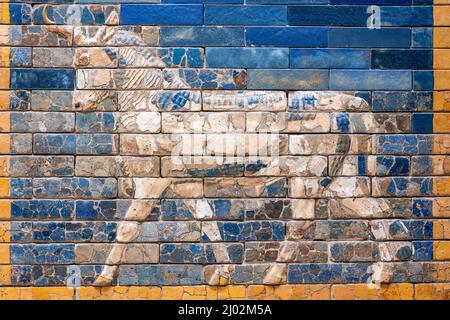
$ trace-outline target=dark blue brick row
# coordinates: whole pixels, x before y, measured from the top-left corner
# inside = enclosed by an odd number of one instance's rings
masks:
[[[415,216],[422,218],[427,218],[432,217],[432,207],[433,205],[432,200],[428,199],[413,199],[413,202],[412,211]]]
[[[75,73],[73,69],[42,69],[35,68],[31,69],[10,69],[10,89],[61,89],[74,90],[74,79]]]
[[[41,221],[37,222],[11,222],[11,239],[15,242],[111,242],[116,239],[117,222],[53,222],[55,221],[48,222]]]
[[[381,49],[377,49],[372,51],[371,58],[371,64],[373,69],[411,69],[415,70],[426,69],[433,69],[433,50],[403,50]]]
[[[247,27],[245,30],[246,45],[251,46],[271,46],[294,47],[326,47],[328,44],[328,32],[327,28],[321,27]]]
[[[366,263],[338,263],[334,264],[290,264],[288,267],[288,283],[296,284],[307,283],[322,283],[326,284],[333,283],[363,283],[367,281],[370,276],[370,264]]]
[[[225,222],[219,221],[217,224],[217,228],[220,233],[221,241],[280,241],[284,240],[285,234],[285,227],[284,223],[277,221],[260,221],[238,222]],[[207,234],[203,232],[202,237],[202,241],[211,241]]]
[[[199,25],[203,24],[203,5],[174,5],[144,4],[122,4],[120,11],[120,20],[122,25]]]
[[[38,199],[31,200],[11,200],[11,219],[40,219],[65,220],[73,218],[74,206],[74,200],[56,200]]]
[[[367,13],[367,6],[290,6],[288,9],[288,25],[299,25],[310,26],[314,25],[325,26],[367,26],[367,21],[369,17],[369,13]],[[433,26],[433,14],[432,7],[414,7],[402,6],[398,7],[392,6],[380,7],[381,25],[383,27],[396,26],[394,27],[403,26],[407,27],[416,26]]]
[[[11,244],[11,263],[14,264],[72,264],[75,260],[75,244]]]
[[[414,252],[413,256],[413,260],[416,261],[422,261],[433,260],[433,242],[431,241],[424,241],[418,242],[420,241],[414,241],[413,244],[413,252]]]
[[[9,180],[10,184],[10,197],[13,198],[31,198],[33,194],[32,191],[32,179],[28,178],[12,178]]]
[[[413,74],[413,90],[426,91],[432,91],[434,88],[434,72],[432,71],[414,71]]]
[[[287,22],[286,17],[287,11],[285,6],[207,6],[205,8],[205,24],[224,25],[286,25]]]
[[[160,41],[162,46],[240,46],[244,45],[244,27],[208,27],[204,26],[200,27],[166,27],[162,26],[160,32]]]
[[[419,111],[433,111],[433,92],[373,92],[373,98],[372,111],[376,112],[380,111],[384,112]]]
[[[415,133],[433,133],[433,114],[431,113],[413,113],[412,116],[412,132]]]
[[[9,14],[10,24],[14,25],[25,24],[31,24],[32,20],[31,17],[31,6],[27,4],[11,3],[9,5]]]
[[[377,156],[376,159],[376,175],[379,176],[402,175],[409,175],[411,166],[409,157],[405,157],[399,156],[396,157],[392,156]]]
[[[379,29],[357,28],[330,28],[329,33],[329,47],[352,47],[357,48],[361,47],[370,48],[372,47],[377,48],[410,48],[411,44],[411,29],[407,28],[385,28]]]

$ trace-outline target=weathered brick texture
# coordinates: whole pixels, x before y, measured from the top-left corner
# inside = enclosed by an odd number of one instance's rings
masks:
[[[0,4],[0,299],[252,299],[450,299],[450,4],[448,0],[355,1],[343,0],[273,1],[268,0],[206,1],[100,1],[90,0],[36,1],[2,0]]]

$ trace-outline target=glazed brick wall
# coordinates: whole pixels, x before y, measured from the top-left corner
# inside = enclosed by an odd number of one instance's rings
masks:
[[[152,0],[0,1],[0,299],[448,299],[450,290],[450,72],[450,0],[405,0]],[[377,5],[381,19],[380,29],[368,29],[369,5]],[[233,157],[221,157],[224,146],[233,151]],[[182,155],[173,155],[176,149],[184,150]]]

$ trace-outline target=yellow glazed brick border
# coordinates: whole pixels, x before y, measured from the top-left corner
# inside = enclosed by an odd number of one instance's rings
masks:
[[[10,173],[10,158],[8,154],[10,153],[11,140],[10,135],[11,128],[10,117],[10,92],[8,91],[10,86],[10,48],[6,47],[0,47],[0,154],[4,155],[0,157],[0,286],[4,286],[11,285],[10,246],[11,237],[10,236],[11,223],[9,222],[11,214],[11,203],[9,199],[1,199],[10,197],[10,182],[8,178]],[[8,1],[0,1],[0,17],[0,24],[10,24],[10,19],[9,5]],[[0,43],[5,34],[0,29]],[[2,300],[2,296],[0,293],[0,300]]]
[[[401,283],[396,284],[382,285],[378,288],[370,288],[365,284],[327,285],[295,285],[265,286],[261,285],[216,287],[204,286],[184,286],[166,287],[122,286],[101,288],[95,287],[82,287],[77,289],[64,287],[0,287],[0,300],[219,300],[357,300],[450,300],[450,283],[417,284]]]
[[[434,72],[434,90],[433,109],[434,113],[433,120],[433,131],[435,135],[434,142],[434,153],[444,155],[432,158],[434,175],[450,175],[450,143],[444,134],[450,133],[450,38],[449,34],[450,28],[450,0],[434,0],[434,23],[433,42],[434,50],[433,54]],[[433,222],[433,260],[444,261],[450,259],[450,241],[438,241],[450,239],[450,220],[442,220]],[[450,198],[435,198],[433,202],[433,217],[438,218],[450,218]],[[435,287],[431,287],[424,285],[418,285],[416,289],[417,298],[436,297],[438,299],[449,299],[448,294],[440,293],[443,289],[439,286]],[[450,188],[450,177],[434,177],[433,191],[436,196],[449,196]]]

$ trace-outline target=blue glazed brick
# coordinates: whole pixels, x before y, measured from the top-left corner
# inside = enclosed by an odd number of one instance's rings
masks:
[[[114,198],[117,194],[117,181],[113,178],[37,178],[33,180],[33,190],[36,197],[47,198],[61,198],[65,197],[74,198],[78,197],[83,198]]]
[[[433,175],[433,161],[432,157],[428,156],[415,156],[417,157],[412,157],[412,174],[415,175]]]
[[[80,134],[82,135],[77,135],[76,140],[76,153],[81,154],[111,154],[116,152],[116,145],[117,141],[115,136],[107,134]]]
[[[221,241],[280,241],[284,240],[285,234],[285,228],[284,223],[277,221],[261,221],[239,222],[224,222],[220,221],[216,223],[220,234]],[[212,241],[205,232],[202,235],[202,241]]]
[[[348,133],[349,131],[349,127],[350,123],[349,114],[347,113],[338,113],[336,116],[336,120],[337,130],[340,132],[344,133]]]
[[[359,155],[358,158],[358,175],[366,175],[367,173],[367,156],[361,155]]]
[[[30,107],[31,95],[29,91],[19,90],[13,90],[15,91],[10,91],[10,110],[17,111],[25,111],[30,110]]]
[[[74,251],[75,245],[73,244],[20,244],[22,245],[15,244],[11,244],[11,264],[69,264],[74,263],[75,255]]]
[[[77,113],[76,120],[76,132],[83,133],[95,133],[97,132],[112,133],[116,131],[117,127],[116,121],[113,113],[109,112],[90,112],[88,113]]]
[[[424,178],[414,177],[410,178],[404,177],[392,177],[387,188],[386,192],[391,196],[397,196],[402,197],[408,195],[410,189],[414,189],[418,188],[418,193],[419,191],[421,196],[429,196],[433,194],[432,185],[432,178]]]
[[[377,151],[382,154],[395,154],[404,155],[427,154],[431,154],[433,150],[433,142],[434,140],[432,135],[381,135],[377,137]]]
[[[413,112],[411,122],[412,120],[412,132],[415,133],[433,133],[433,114],[431,113],[414,113]]]
[[[116,218],[117,208],[117,202],[114,200],[107,200],[95,201],[87,200],[85,201],[81,200],[77,200],[76,203],[75,215],[77,220],[111,220]]]
[[[414,111],[433,111],[433,92],[373,92],[373,99],[372,110],[375,112],[379,111],[386,112]]]
[[[330,89],[333,90],[411,90],[412,76],[411,71],[385,71],[369,70],[365,71],[351,70],[331,70],[330,75]]]
[[[335,4],[340,5],[352,4],[359,5],[363,5],[361,4],[368,5],[410,5],[412,4],[412,0],[329,0],[329,3],[333,5]]]
[[[404,157],[382,156],[384,157],[378,156],[376,159],[377,166],[376,170],[376,174],[380,176],[393,175],[408,175],[410,172],[410,164],[409,157]]]
[[[419,48],[432,48],[433,46],[433,28],[423,28],[415,27],[417,28],[412,28],[412,47]]]
[[[244,28],[240,27],[166,27],[162,26],[160,30],[160,41],[162,46],[240,46],[244,44]]]
[[[32,63],[32,49],[28,47],[12,47],[14,48],[10,48],[10,66],[13,67],[30,67]]]
[[[338,264],[290,264],[288,267],[288,283],[296,284],[305,283],[365,283],[370,276],[369,269],[370,264],[364,263],[340,263]]]
[[[413,74],[413,89],[415,90],[419,90],[432,91],[434,88],[434,75],[433,71],[414,71]]]
[[[245,32],[246,46],[270,46],[293,47],[326,47],[328,43],[328,29],[321,27],[246,27]]]
[[[11,218],[16,219],[49,219],[64,220],[71,219],[73,214],[74,208],[74,204],[72,200],[38,200],[34,199],[32,200],[15,200],[11,201]]]
[[[229,244],[218,243],[214,244],[161,244],[160,255],[160,263],[188,263],[201,264],[224,263],[242,263],[243,259],[243,254],[244,248],[242,244]]]
[[[26,4],[10,3],[9,6],[9,14],[10,24],[14,25],[27,24],[31,24],[31,5]]]
[[[364,47],[368,48],[372,47],[389,48],[409,48],[411,44],[411,32],[409,28],[385,28],[379,29],[357,28],[330,28],[329,35],[329,47],[351,47],[355,48]]]
[[[33,12],[33,23],[37,25],[42,24],[47,24],[45,20],[46,18],[54,22],[54,24],[61,25],[68,25],[72,24],[77,25],[104,25],[112,12],[116,12],[115,7],[111,6],[98,7],[86,6],[77,6],[76,11],[77,9],[78,14],[74,14],[74,6],[57,6],[51,5],[49,6],[35,6]]]
[[[433,8],[430,6],[407,6],[403,7],[399,6],[385,6],[387,7],[382,7],[380,12],[381,16],[381,25],[384,27],[399,27],[406,26],[404,27],[419,26],[433,26]]]
[[[120,22],[124,25],[172,25],[199,25],[203,23],[203,5],[165,5],[153,4],[149,5],[137,4],[122,4],[120,12]]]
[[[28,178],[11,178],[10,181],[10,194],[11,198],[31,198],[33,194],[32,191],[32,179]]]
[[[11,284],[21,286],[65,286],[66,284],[67,266],[59,265],[13,265],[11,271]]]
[[[206,67],[231,68],[289,68],[289,49],[275,48],[206,48]]]
[[[424,218],[428,217],[432,217],[432,200],[426,199],[413,199],[413,204],[412,211],[415,216],[420,217],[424,217]]]
[[[110,242],[114,241],[116,237],[117,225],[115,222],[33,222],[32,238],[33,242]]]
[[[119,274],[118,283],[121,285],[194,285],[203,283],[203,267],[200,265],[140,265],[128,266],[124,265],[119,267]]]
[[[256,69],[248,71],[248,89],[280,89],[287,90],[285,89],[300,90],[328,90],[328,71],[324,70],[278,70],[274,69],[270,70],[261,70]]]
[[[34,69],[10,69],[10,87],[13,89],[65,89],[74,90],[74,78],[75,74],[73,69]]]
[[[413,244],[414,253],[413,258],[414,261],[420,261],[433,260],[433,243],[432,241],[428,241],[422,242],[414,241]]]
[[[361,49],[290,49],[290,68],[326,68],[349,69],[368,69],[370,66],[370,51]]]
[[[76,154],[74,153],[83,154],[111,154],[116,152],[116,144],[117,142],[115,136],[108,134],[83,134],[79,135],[73,134],[35,134],[33,144],[33,152],[39,154]]]
[[[76,150],[76,142],[77,138],[75,134],[34,134],[33,149],[34,152],[40,154],[75,154]]]
[[[246,4],[328,4],[330,0],[246,0]]]
[[[311,26],[315,25],[326,26],[366,26],[367,22],[367,6],[288,6],[288,25],[298,25]]]
[[[383,49],[376,49],[372,51],[372,69],[412,69],[416,70],[423,69],[433,69],[433,50],[405,50]]]
[[[182,79],[187,83],[186,87],[181,89],[245,89],[247,82],[247,75],[245,70],[239,69],[191,69],[186,68],[182,69],[164,69],[164,79],[166,87],[169,88],[172,81],[178,77]]]
[[[11,241],[14,242],[32,242],[32,222],[11,222],[11,232],[10,230],[11,237]]]
[[[158,54],[167,67],[188,67],[195,68],[203,66],[203,49],[199,48],[158,48]],[[119,67],[121,64],[121,60],[119,60]]]
[[[207,5],[205,7],[205,24],[224,25],[286,25],[286,6],[242,6],[238,5],[230,6],[219,5],[221,6]]]
[[[192,201],[180,200],[169,200],[163,199],[161,205],[161,218],[164,220],[193,220],[198,219],[196,210],[198,205],[205,205],[204,200],[200,203],[196,203],[196,207],[193,207]],[[244,216],[244,209],[243,211],[244,204],[243,200],[215,199],[217,200],[206,200],[210,210],[212,211],[213,217],[203,217],[206,219],[235,220],[243,220]]]

